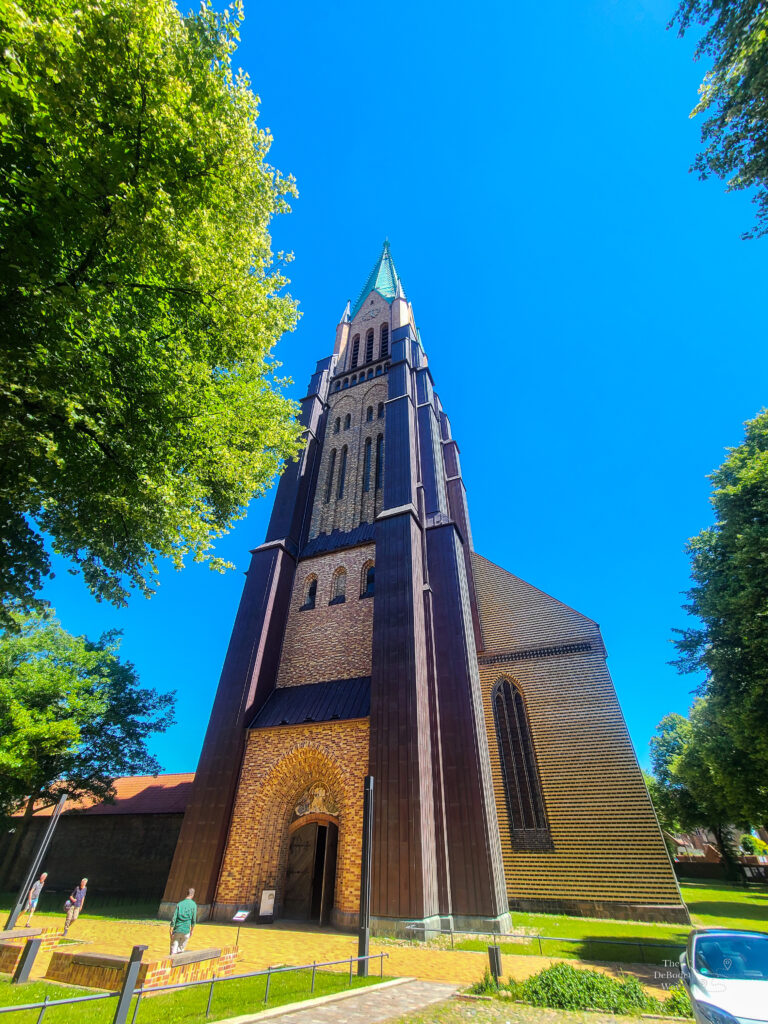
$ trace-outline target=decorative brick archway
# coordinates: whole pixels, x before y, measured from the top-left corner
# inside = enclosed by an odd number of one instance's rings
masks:
[[[335,822],[339,829],[333,924],[355,927],[359,908],[363,783],[368,767],[368,720],[357,720],[258,730],[250,733],[216,896],[217,916],[226,917],[233,906],[258,905],[263,889],[276,889],[276,915],[280,915],[291,824],[322,819]],[[327,807],[307,807],[304,813],[297,815],[297,805],[308,792],[319,785],[327,792]]]

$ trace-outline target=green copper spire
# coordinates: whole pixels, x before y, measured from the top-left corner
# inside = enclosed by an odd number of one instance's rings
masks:
[[[375,290],[390,304],[399,293],[403,297],[404,292],[391,255],[388,239],[384,243],[381,254],[369,276],[351,312],[351,316],[354,320],[368,294]]]

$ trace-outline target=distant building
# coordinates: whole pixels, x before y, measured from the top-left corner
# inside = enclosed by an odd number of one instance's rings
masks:
[[[510,908],[675,921],[688,919],[607,669],[599,625],[474,552],[458,447],[432,378],[410,304],[386,244],[355,305],[348,306],[336,330],[333,353],[319,361],[302,404],[306,443],[302,456],[281,478],[267,535],[252,557],[161,912],[165,913],[193,885],[203,913],[225,920],[238,908],[259,908],[263,893],[275,890],[275,915],[355,926],[359,911],[363,781],[369,772],[374,778],[372,914],[378,931],[400,931],[406,926],[505,929]],[[462,324],[467,387],[461,398],[483,413],[483,379],[494,370],[491,346]],[[446,281],[446,301],[464,281]],[[497,510],[498,530],[507,529],[503,508]]]
[[[89,877],[89,888],[93,894],[125,895],[146,899],[159,898],[164,889],[194,777],[192,773],[126,777],[115,779],[115,803],[90,801],[67,801],[43,866],[49,875],[47,889],[69,889],[84,876]],[[10,883],[15,888],[21,885],[40,838],[53,811],[51,806],[35,813],[21,849],[16,855]],[[0,843],[0,863],[10,836],[6,835]]]

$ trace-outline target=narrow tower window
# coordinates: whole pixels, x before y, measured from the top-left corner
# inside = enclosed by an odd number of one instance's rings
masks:
[[[380,359],[389,355],[389,328],[387,323],[382,323],[380,330]]]
[[[495,685],[492,694],[492,704],[512,840],[514,847],[529,849],[552,849],[528,720],[522,696],[517,686],[506,679],[499,679]]]
[[[369,492],[370,488],[371,454],[372,454],[372,440],[370,437],[365,440],[364,453],[363,478],[363,492]]]
[[[366,338],[365,361],[370,363],[373,359],[374,331],[372,327],[367,333]]]
[[[373,562],[368,562],[363,567],[361,581],[361,597],[365,598],[374,596],[375,580],[375,568]]]
[[[373,418],[373,408],[374,407],[370,406],[367,408],[366,415],[366,420],[367,422],[371,422]]]
[[[341,422],[339,417],[337,417],[334,423],[333,432],[335,434],[339,433],[340,429],[340,424]]]
[[[336,457],[336,451],[334,448],[331,453],[326,487],[325,502],[328,503],[330,502],[333,490],[333,481]]]
[[[342,450],[341,455],[341,460],[337,496],[338,499],[342,499],[344,495],[345,479],[347,460],[347,446],[345,445]]]
[[[351,416],[349,413],[345,416],[344,425],[344,429],[347,430],[350,428],[351,424]]]
[[[354,368],[358,365],[360,341],[360,336],[356,335],[353,340],[352,351],[351,364],[350,368]]]
[[[345,602],[346,582],[346,571],[343,567],[339,567],[334,573],[332,580],[331,597],[330,603],[331,605]]]
[[[375,487],[377,491],[382,488],[383,480],[383,446],[384,442],[383,435],[379,434],[377,438],[376,445]]]
[[[377,413],[377,418],[383,418],[384,414],[384,404],[385,403],[381,402],[378,404]]]
[[[302,606],[302,610],[310,610],[314,608],[316,603],[317,585],[317,577],[311,576],[305,581],[304,596],[304,600]]]

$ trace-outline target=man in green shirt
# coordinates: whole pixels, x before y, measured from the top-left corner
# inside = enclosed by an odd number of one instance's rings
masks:
[[[176,907],[170,924],[171,940],[171,955],[183,952],[196,924],[196,905],[193,899],[195,890],[189,889],[186,899],[179,902]]]

